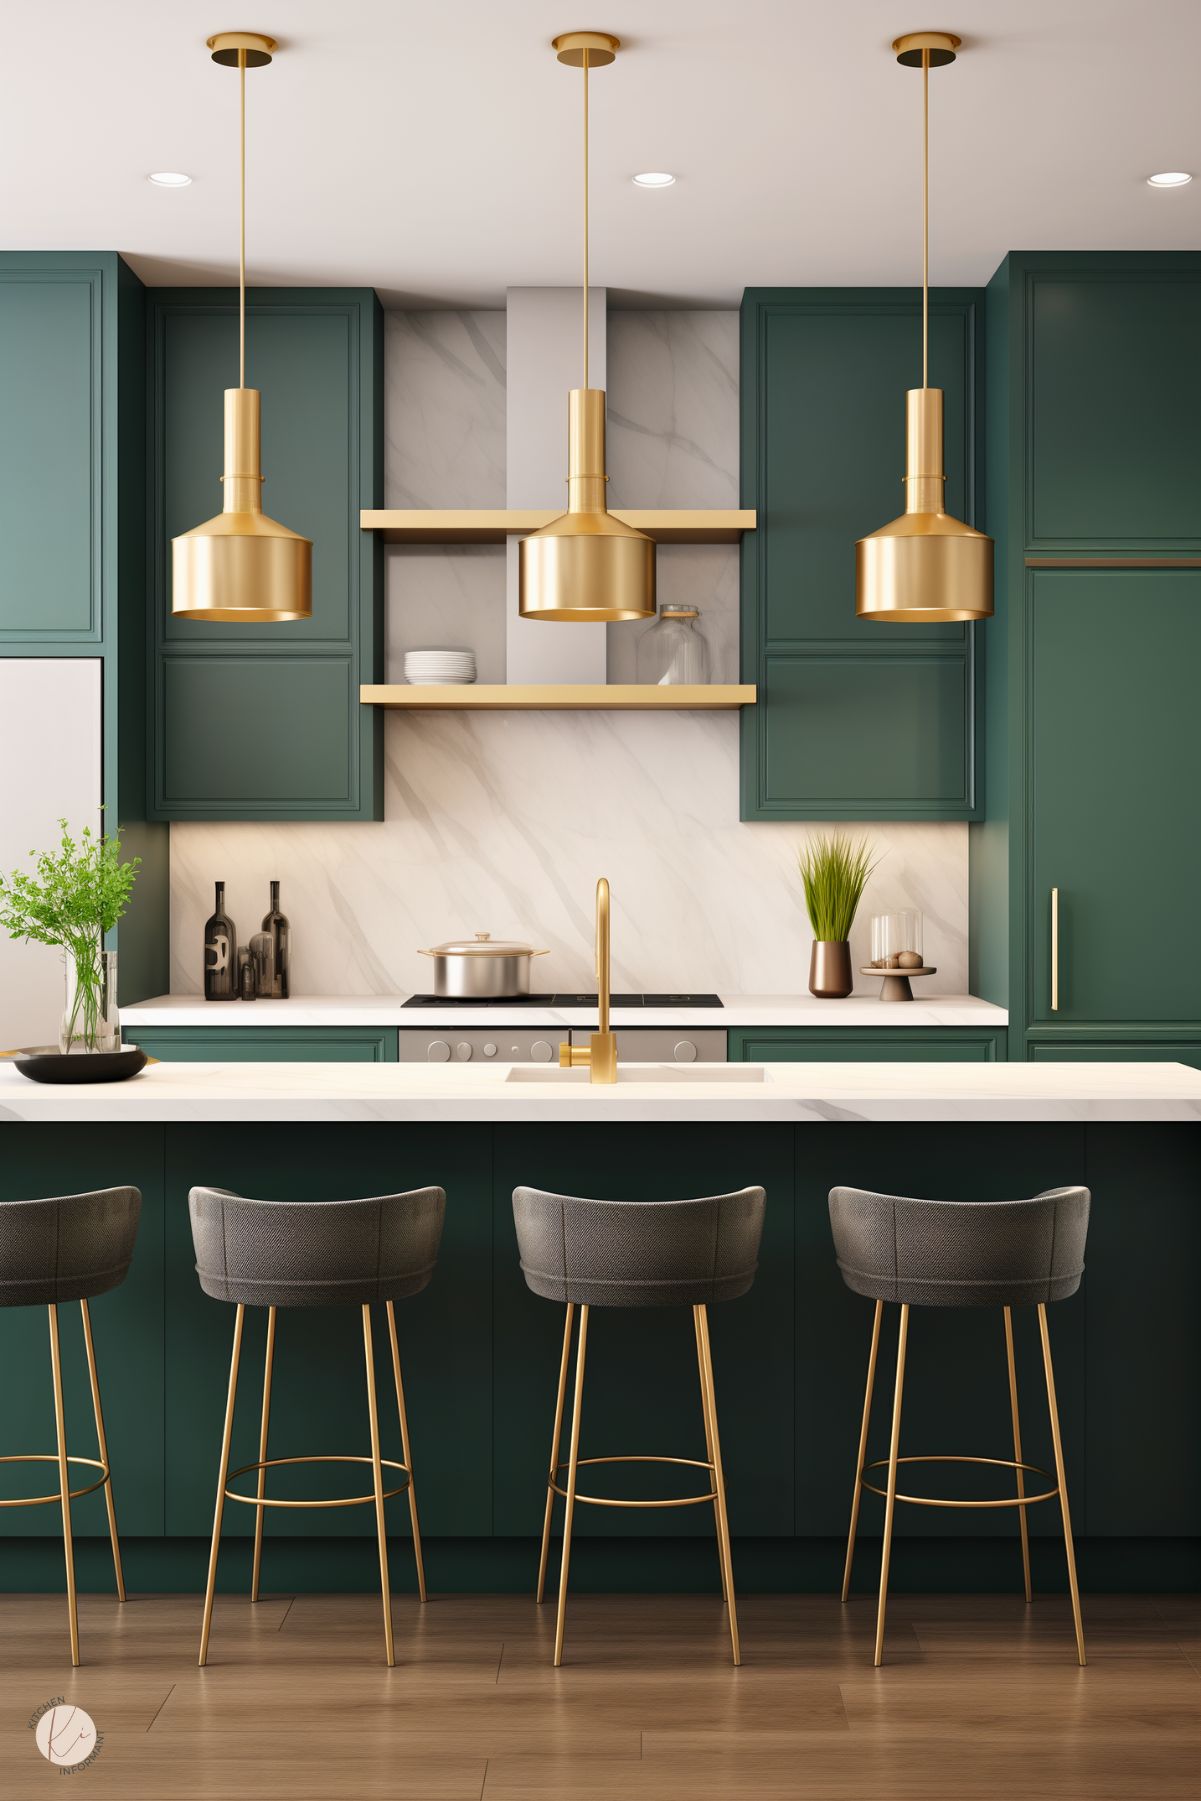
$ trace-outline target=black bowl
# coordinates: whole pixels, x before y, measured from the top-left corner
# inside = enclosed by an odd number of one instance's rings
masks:
[[[138,1074],[148,1062],[147,1054],[137,1045],[126,1045],[116,1051],[64,1054],[51,1047],[29,1047],[12,1053],[15,1066],[21,1074],[32,1080],[45,1083],[93,1083],[125,1080]]]

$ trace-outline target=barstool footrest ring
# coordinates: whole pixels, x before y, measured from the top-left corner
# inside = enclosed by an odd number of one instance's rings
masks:
[[[1057,1484],[1043,1493],[981,1499],[952,1499],[896,1493],[894,1499],[912,1504],[936,1507],[990,1509],[1031,1506],[1039,1502],[1057,1499],[1060,1491]],[[923,1454],[897,1457],[897,1465],[925,1463],[968,1463],[1006,1469],[1036,1476],[1051,1482],[1056,1481],[1051,1473],[1037,1466],[1015,1460],[958,1454]],[[867,1481],[864,1473],[870,1469],[888,1469],[889,1459],[883,1457],[864,1464],[859,1480],[861,1487],[887,1500],[887,1490]]]
[[[669,1508],[698,1504],[712,1504],[717,1498],[716,1488],[712,1488],[705,1493],[666,1499],[630,1499],[590,1496],[577,1491],[574,1498],[577,1502],[600,1506],[639,1509]],[[702,1469],[714,1475],[714,1465],[708,1461],[678,1457],[638,1454],[626,1455],[597,1456],[577,1459],[577,1467],[616,1463],[649,1463],[674,1465]],[[548,1485],[554,1493],[566,1498],[567,1490],[554,1478],[570,1467],[567,1463],[559,1463],[551,1474]]]
[[[348,1463],[372,1465],[372,1457],[364,1455],[334,1454],[318,1454],[265,1459],[250,1463],[230,1472],[224,1492],[226,1498],[257,1508],[273,1507],[290,1508],[328,1508],[374,1504],[376,1497],[374,1493],[329,1499],[289,1499],[236,1493],[231,1485],[240,1476],[282,1466],[319,1463]],[[406,1479],[395,1488],[384,1491],[383,1498],[388,1499],[407,1491],[412,1481],[412,1472],[403,1462],[381,1458],[382,1468],[400,1471]]]
[[[102,1460],[73,1455],[69,1455],[66,1460],[68,1465],[75,1464],[100,1470],[102,1474],[97,1480],[83,1487],[69,1490],[69,1499],[73,1500],[102,1488],[111,1481],[111,1470]],[[29,1497],[7,1498],[0,1500],[0,1508],[17,1507],[46,1504],[61,1504],[61,1493],[57,1490],[51,1494]],[[57,1466],[59,1461],[57,1454],[47,1453],[26,1453],[0,1456],[0,1463],[33,1462],[45,1462]]]

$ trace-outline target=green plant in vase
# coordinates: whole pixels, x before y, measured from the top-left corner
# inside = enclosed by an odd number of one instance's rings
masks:
[[[809,918],[814,933],[809,980],[810,991],[818,998],[845,998],[853,989],[849,939],[856,912],[868,880],[878,861],[866,839],[855,842],[841,832],[814,838],[798,852],[798,862]]]
[[[59,819],[60,843],[57,851],[32,852],[33,869],[0,876],[0,924],[11,937],[58,946],[63,954],[66,983],[66,1003],[59,1035],[59,1050],[92,1052],[116,1049],[120,1041],[116,1001],[116,953],[104,950],[104,938],[126,911],[141,858],[122,861],[120,831],[110,837],[84,826],[77,842],[71,835],[66,819]]]

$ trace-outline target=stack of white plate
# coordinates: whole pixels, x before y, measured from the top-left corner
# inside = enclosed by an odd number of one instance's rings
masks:
[[[404,672],[406,680],[413,685],[474,683],[476,679],[476,663],[473,651],[451,648],[410,650],[404,654]]]

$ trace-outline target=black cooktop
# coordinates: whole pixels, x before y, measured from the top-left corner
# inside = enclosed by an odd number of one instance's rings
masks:
[[[509,1008],[520,1006],[593,1009],[598,1006],[598,995],[594,992],[589,994],[583,993],[530,994],[502,999],[452,999],[426,994],[414,994],[402,1004],[402,1009],[442,1007],[476,1007]],[[722,1004],[717,994],[615,994],[611,996],[612,1008],[720,1008]]]

